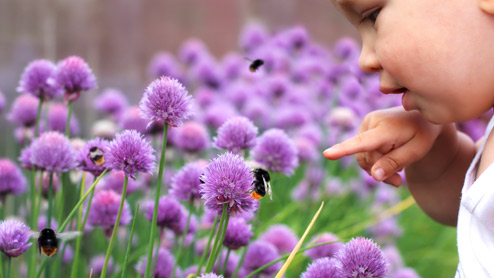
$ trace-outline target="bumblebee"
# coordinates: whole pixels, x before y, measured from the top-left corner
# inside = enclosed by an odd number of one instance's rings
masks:
[[[104,161],[103,151],[95,146],[93,146],[90,150],[89,154],[88,155],[91,160],[92,161],[97,165],[99,166],[103,164],[105,160]]]
[[[76,231],[72,232],[67,232],[57,235],[53,229],[49,228],[46,228],[40,231],[37,237],[39,252],[47,256],[52,256],[56,254],[58,249],[59,244],[62,239],[67,240],[79,235],[81,233]],[[36,232],[33,232],[33,236],[36,237]]]
[[[260,168],[257,168],[252,171],[254,178],[254,183],[253,181],[254,188],[253,188],[246,192],[252,195],[251,196],[255,199],[260,199],[262,198],[268,193],[271,200],[272,200],[272,192],[270,182],[270,177],[269,172],[264,169]]]
[[[248,60],[252,62],[251,63],[249,67],[249,70],[252,72],[254,72],[258,70],[264,63],[265,62],[261,59],[257,59],[253,61],[249,59]]]

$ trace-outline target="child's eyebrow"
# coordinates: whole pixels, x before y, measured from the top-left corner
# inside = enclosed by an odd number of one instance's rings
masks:
[[[341,7],[347,7],[352,5],[353,4],[353,0],[336,0],[336,4]]]

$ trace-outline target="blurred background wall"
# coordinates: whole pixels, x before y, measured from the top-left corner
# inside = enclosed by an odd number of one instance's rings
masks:
[[[245,24],[253,20],[263,23],[272,33],[285,28],[300,24],[306,27],[312,39],[326,47],[331,48],[336,40],[343,36],[349,36],[359,39],[357,33],[334,8],[330,0],[140,0],[0,0],[0,89],[6,95],[9,107],[13,100],[18,94],[15,90],[24,67],[32,60],[38,58],[46,58],[56,62],[70,55],[77,55],[83,57],[94,71],[98,81],[98,89],[83,96],[76,106],[75,111],[82,122],[90,116],[85,114],[84,108],[92,105],[92,98],[104,88],[113,87],[120,89],[128,95],[131,102],[137,103],[145,87],[151,81],[147,71],[148,64],[154,54],[159,51],[166,51],[176,54],[180,46],[186,39],[194,37],[202,40],[213,54],[219,59],[229,51],[238,51],[238,37]],[[4,111],[0,121],[1,130],[11,130],[11,124],[6,121]]]

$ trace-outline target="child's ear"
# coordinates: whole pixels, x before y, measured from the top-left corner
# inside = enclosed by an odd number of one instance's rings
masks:
[[[494,0],[478,0],[479,8],[483,11],[489,14],[494,15]]]

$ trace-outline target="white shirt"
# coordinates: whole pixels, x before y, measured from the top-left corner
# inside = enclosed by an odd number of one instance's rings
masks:
[[[494,277],[494,162],[475,181],[479,162],[486,140],[484,140],[472,162],[467,172],[462,190],[462,194],[457,225],[457,241],[459,257],[459,264],[455,278],[473,278]],[[489,135],[494,125],[494,117],[492,117],[486,130],[485,138]]]

